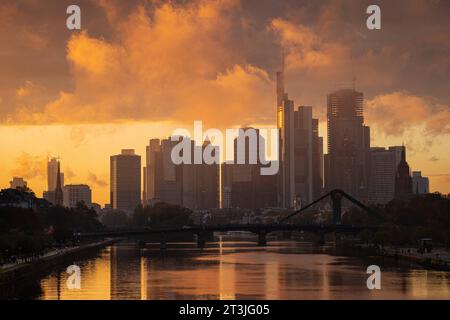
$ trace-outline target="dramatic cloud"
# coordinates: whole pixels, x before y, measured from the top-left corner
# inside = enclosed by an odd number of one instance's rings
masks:
[[[427,99],[419,97],[403,92],[394,92],[387,94],[379,95],[367,101],[366,108],[367,121],[388,135],[395,135],[399,136],[403,135],[405,131],[417,128],[423,128],[423,135],[430,136],[446,135],[450,133],[450,110],[449,106],[433,102],[433,99]]]
[[[272,84],[266,71],[252,65],[240,62],[239,52],[230,45],[232,41],[230,32],[233,20],[230,13],[239,9],[238,3],[233,1],[206,1],[184,7],[166,4],[155,7],[151,13],[143,6],[138,6],[134,12],[117,26],[117,41],[112,42],[92,37],[86,31],[73,35],[67,43],[67,58],[70,63],[75,83],[74,91],[61,91],[57,99],[45,105],[41,111],[30,105],[21,105],[10,119],[9,123],[69,123],[160,120],[192,121],[198,119],[220,126],[238,124],[267,116],[272,110],[273,91]],[[21,88],[17,92],[26,96],[27,91]],[[108,13],[109,19],[113,19],[114,13]]]
[[[11,173],[14,176],[18,176],[22,177],[26,179],[32,179],[37,178],[46,179],[46,170],[47,160],[45,156],[38,156],[32,155],[24,152],[18,156],[15,160],[15,166]]]
[[[37,1],[25,0],[17,2],[6,0],[2,5],[0,38],[10,45],[4,54],[12,63],[0,58],[0,66],[9,75],[8,79],[0,77],[0,111],[0,123],[11,125],[20,124],[49,124],[110,123],[136,121],[156,121],[189,122],[200,119],[211,125],[220,127],[248,123],[274,123],[275,105],[273,75],[280,68],[281,48],[285,49],[288,94],[296,104],[314,105],[314,114],[325,120],[325,94],[343,85],[350,86],[355,76],[357,86],[369,101],[400,92],[426,100],[426,104],[440,105],[449,108],[448,75],[450,71],[450,25],[446,13],[450,8],[448,3],[440,1],[380,1],[383,20],[381,31],[369,31],[365,25],[367,3],[360,1],[286,1],[281,4],[277,1],[200,0],[186,1],[121,1],[115,0],[79,1],[83,14],[83,32],[70,32],[65,30],[61,14],[70,1],[63,0],[51,5]],[[427,129],[430,134],[440,134],[435,129],[445,117],[440,107],[441,114],[430,120]],[[388,124],[381,127],[391,134],[400,130]],[[413,27],[418,20],[426,24],[419,30]]]

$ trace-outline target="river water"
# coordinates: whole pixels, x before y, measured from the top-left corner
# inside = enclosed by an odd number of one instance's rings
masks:
[[[65,267],[39,280],[33,298],[38,299],[450,299],[450,272],[444,272],[424,270],[416,266],[402,265],[389,260],[336,256],[328,253],[329,248],[313,246],[313,244],[289,241],[290,242],[269,242],[268,247],[258,247],[249,242],[222,242],[210,244],[204,249],[197,249],[193,243],[169,245],[163,254],[157,245],[138,248],[134,243],[121,243],[110,246],[100,251],[96,257],[75,262],[81,269],[81,289],[68,289],[67,284],[68,275]],[[368,275],[365,270],[373,263],[381,267],[381,290],[368,290],[366,282]]]

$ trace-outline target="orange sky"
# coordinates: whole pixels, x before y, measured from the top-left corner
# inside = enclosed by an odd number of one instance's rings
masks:
[[[286,48],[286,72],[287,90],[296,105],[313,105],[313,114],[321,120],[321,135],[326,136],[326,94],[343,85],[349,85],[354,73],[358,90],[365,93],[365,120],[372,130],[372,146],[383,146],[407,144],[410,167],[430,176],[432,191],[450,192],[449,136],[450,132],[450,39],[449,4],[445,2],[414,1],[381,1],[382,31],[368,31],[365,26],[365,4],[360,1],[191,1],[77,1],[82,11],[82,32],[65,29],[65,9],[72,1],[5,0],[0,3],[0,70],[0,187],[6,187],[14,174],[25,177],[31,188],[41,195],[46,186],[45,163],[47,156],[60,156],[67,183],[89,183],[93,190],[93,200],[103,204],[109,202],[109,156],[120,152],[121,148],[133,148],[143,156],[149,138],[168,136],[174,128],[183,127],[192,130],[193,120],[202,120],[206,128],[275,124],[275,104],[274,73],[279,69],[281,47]]]

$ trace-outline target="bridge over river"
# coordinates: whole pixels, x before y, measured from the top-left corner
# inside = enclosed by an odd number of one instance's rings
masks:
[[[254,233],[258,235],[258,245],[266,245],[266,234],[277,231],[305,231],[312,232],[323,238],[326,233],[343,234],[353,234],[358,233],[364,230],[376,230],[377,226],[359,225],[345,225],[341,223],[341,218],[342,214],[341,203],[342,199],[345,198],[380,220],[383,220],[377,213],[341,190],[333,190],[300,209],[280,219],[278,223],[268,224],[234,224],[212,225],[196,225],[171,228],[158,229],[145,227],[139,228],[116,230],[105,230],[100,232],[90,233],[78,233],[74,235],[80,239],[114,237],[128,237],[152,234],[160,235],[160,243],[165,244],[165,235],[177,233],[189,233],[197,236],[197,242],[199,247],[203,247],[207,239],[211,236],[213,232],[245,231]],[[331,198],[333,213],[333,223],[328,225],[320,224],[296,224],[286,223],[290,218],[303,212],[328,197]]]

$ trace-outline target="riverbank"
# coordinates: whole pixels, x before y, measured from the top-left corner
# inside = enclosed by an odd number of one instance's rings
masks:
[[[0,268],[0,286],[16,282],[28,277],[37,275],[44,272],[49,269],[63,263],[71,263],[76,257],[82,253],[100,249],[121,240],[120,238],[110,238],[104,240],[64,249],[53,250],[36,261],[16,264]]]
[[[388,247],[383,249],[381,253],[382,256],[392,258],[397,260],[401,260],[415,263],[420,265],[427,269],[437,270],[442,271],[450,271],[450,252],[443,250],[435,250],[431,253],[418,253],[416,249],[412,248],[392,248]]]

